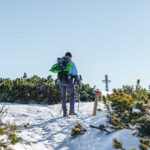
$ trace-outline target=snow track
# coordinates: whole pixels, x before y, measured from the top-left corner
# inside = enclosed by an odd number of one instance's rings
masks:
[[[125,147],[130,148],[134,146],[138,147],[138,138],[132,136],[132,132],[129,130],[122,130],[109,135],[103,133],[96,129],[93,129],[89,127],[90,124],[98,126],[99,124],[106,123],[106,115],[104,105],[100,103],[99,106],[103,111],[98,112],[97,116],[95,117],[92,116],[93,102],[88,103],[80,103],[80,111],[78,116],[71,116],[63,118],[61,113],[60,115],[61,106],[60,104],[48,106],[46,105],[30,105],[10,104],[0,104],[1,106],[6,105],[8,108],[8,114],[4,121],[9,121],[17,124],[21,133],[18,134],[22,139],[21,143],[16,144],[16,145],[12,147],[16,150],[113,150],[112,143],[112,138],[118,138],[125,143]],[[83,135],[77,136],[79,137],[74,138],[70,136],[70,132],[74,125],[77,121],[82,123],[87,130],[87,132]],[[22,125],[27,123],[29,123],[29,128],[25,129]],[[77,103],[76,106],[77,109]]]

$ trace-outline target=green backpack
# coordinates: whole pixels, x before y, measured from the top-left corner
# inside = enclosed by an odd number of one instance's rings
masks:
[[[54,64],[49,71],[54,72],[52,73],[57,73],[58,74],[58,78],[60,81],[64,81],[67,82],[68,81],[69,73],[70,68],[71,70],[72,64],[70,63],[70,59],[66,58],[68,57],[65,57],[61,58],[56,59],[58,60],[58,63]]]

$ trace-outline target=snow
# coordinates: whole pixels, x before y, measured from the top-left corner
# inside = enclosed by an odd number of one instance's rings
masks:
[[[102,95],[106,96],[112,94],[112,91],[102,91]]]
[[[141,113],[141,110],[134,108],[132,109],[132,113],[139,114]]]
[[[89,127],[90,124],[97,126],[101,124],[106,124],[106,113],[104,105],[101,103],[98,104],[98,107],[102,109],[102,111],[98,111],[96,116],[92,116],[93,107],[94,103],[90,102],[88,103],[80,103],[80,110],[77,116],[70,116],[66,118],[62,118],[61,108],[61,104],[53,105],[31,105],[11,104],[1,103],[0,106],[5,105],[8,109],[8,114],[4,121],[8,121],[14,123],[18,125],[21,132],[17,134],[23,139],[17,144],[12,147],[16,150],[86,150],[115,150],[112,146],[112,139],[117,138],[122,141],[125,148],[130,148],[134,147],[138,149],[139,142],[138,138],[132,135],[132,131],[126,129],[115,132],[107,135],[99,130]],[[76,122],[81,122],[87,130],[84,135],[77,136],[76,138],[70,136],[70,132]],[[29,128],[24,128],[23,125],[29,122]],[[76,105],[76,111],[77,109],[77,103]]]
[[[150,110],[148,110],[148,114],[150,114]]]

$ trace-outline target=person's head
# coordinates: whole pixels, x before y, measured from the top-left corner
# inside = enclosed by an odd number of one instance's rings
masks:
[[[71,59],[72,58],[72,54],[70,52],[66,52],[65,57],[69,57]]]

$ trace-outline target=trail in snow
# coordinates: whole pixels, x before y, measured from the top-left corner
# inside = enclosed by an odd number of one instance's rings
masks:
[[[61,106],[60,104],[56,105],[47,106],[35,105],[29,105],[9,104],[5,104],[8,108],[8,114],[5,120],[16,123],[21,131],[20,135],[24,140],[20,143],[13,146],[15,150],[86,150],[113,150],[112,145],[112,139],[116,137],[122,140],[126,147],[131,147],[135,146],[138,147],[138,138],[132,136],[132,132],[129,130],[122,130],[118,132],[108,135],[106,135],[96,129],[91,129],[89,126],[90,124],[99,126],[99,124],[106,123],[106,119],[107,120],[105,111],[104,106],[101,102],[98,106],[104,111],[98,112],[96,117],[92,117],[93,102],[88,103],[80,103],[80,111],[78,116],[70,116],[64,119],[60,113]],[[86,134],[74,138],[70,136],[70,132],[74,125],[77,121],[82,123],[87,130]],[[23,128],[22,125],[28,122],[30,125],[28,129]],[[28,145],[28,141],[32,143]]]

